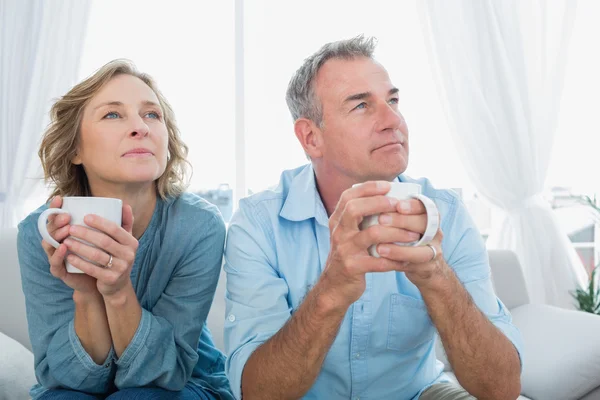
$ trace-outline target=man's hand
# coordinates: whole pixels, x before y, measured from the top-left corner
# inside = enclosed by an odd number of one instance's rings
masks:
[[[369,255],[368,250],[369,246],[380,243],[411,242],[419,239],[420,234],[410,230],[417,229],[413,225],[420,224],[419,217],[409,219],[408,223],[401,221],[406,227],[397,227],[395,223],[375,225],[361,231],[359,225],[365,216],[382,213],[382,217],[385,221],[387,216],[392,216],[398,212],[400,202],[395,198],[384,196],[390,189],[390,183],[383,181],[365,183],[347,190],[343,193],[337,206],[329,220],[330,236],[330,253],[323,273],[320,280],[323,295],[329,300],[332,307],[346,309],[361,296],[365,289],[365,273],[370,272],[384,272],[402,269],[404,260],[399,261],[389,258],[376,258]]]

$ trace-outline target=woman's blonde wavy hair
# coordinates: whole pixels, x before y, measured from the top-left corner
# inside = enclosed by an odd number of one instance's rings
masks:
[[[38,154],[44,170],[44,181],[53,183],[55,187],[50,197],[59,196],[92,196],[88,180],[82,165],[77,165],[72,163],[77,151],[79,140],[79,132],[85,107],[106,83],[116,76],[125,74],[137,77],[149,86],[155,93],[163,110],[164,120],[168,133],[168,151],[167,164],[164,172],[156,181],[157,192],[162,199],[183,193],[188,186],[188,169],[192,168],[187,160],[188,148],[182,140],[175,119],[173,110],[158,88],[152,77],[139,71],[130,60],[118,59],[106,64],[89,77],[75,86],[53,104],[50,113],[51,121],[43,136]]]

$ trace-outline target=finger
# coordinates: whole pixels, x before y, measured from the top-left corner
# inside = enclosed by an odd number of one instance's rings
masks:
[[[395,261],[419,264],[428,263],[434,261],[434,254],[432,249],[428,246],[400,246],[393,244],[382,244],[377,246],[377,251],[381,257]],[[438,244],[429,243],[436,248],[436,255],[435,259],[441,257],[441,249]]]
[[[360,259],[360,269],[362,273],[375,272],[381,272],[398,271],[406,268],[406,262],[400,262],[381,257],[380,258],[370,257],[365,257]]]
[[[104,281],[107,280],[112,272],[102,267],[97,266],[91,263],[84,260],[78,256],[74,254],[69,254],[67,257],[67,261],[72,265],[80,270],[86,274],[95,278],[100,281]]]
[[[105,266],[110,262],[110,255],[104,251],[98,248],[90,246],[73,239],[66,239],[64,243],[67,247],[69,251],[83,257],[88,260],[95,262],[100,265]]]
[[[84,216],[84,221],[89,227],[94,228],[103,233],[109,236],[119,243],[125,245],[130,245],[136,241],[134,237],[123,228],[115,223],[109,220],[94,214]],[[97,242],[93,244],[98,245]],[[98,246],[104,248],[106,247]]]
[[[371,181],[350,188],[343,192],[334,211],[330,217],[330,221],[334,226],[338,224],[343,211],[350,200],[357,198],[374,196],[387,194],[391,188],[390,182],[384,181]]]
[[[50,264],[50,271],[52,275],[60,279],[64,279],[67,273],[66,268],[64,262],[67,251],[67,247],[62,243],[54,252],[54,254],[49,258]]]
[[[133,223],[134,220],[131,206],[125,204],[123,205],[122,216],[122,228],[131,235],[132,235]]]
[[[49,222],[48,227],[49,232],[54,232],[54,231],[63,227],[69,224],[71,218],[70,214],[54,214],[56,215],[52,215],[53,219]]]
[[[412,215],[425,214],[426,210],[424,204],[420,200],[416,199],[406,199],[399,202],[396,211],[401,214],[407,214]]]
[[[55,196],[51,201],[49,205],[49,208],[61,208],[62,206],[63,200],[62,196]]]
[[[421,235],[417,233],[406,230],[388,226],[374,225],[354,236],[355,243],[360,249],[365,249],[374,244],[381,244],[401,242],[402,243],[411,243],[419,240]]]
[[[70,226],[66,225],[62,227],[54,231],[55,232],[51,235],[56,241],[61,242],[66,238],[69,236],[69,232]]]
[[[56,250],[54,247],[44,240],[41,242],[43,249],[49,259],[50,259]]]
[[[427,214],[411,215],[401,214],[394,212],[392,213],[384,213],[380,215],[378,220],[380,224],[386,226],[390,226],[403,229],[414,232],[421,235],[425,232],[427,225]]]
[[[55,196],[51,201],[49,205],[49,208],[61,208],[62,204],[62,197],[60,196]],[[49,226],[56,217],[56,214],[54,214],[48,217],[48,224]]]
[[[354,230],[358,230],[358,226],[363,219],[367,216],[380,213],[393,212],[398,201],[397,199],[383,195],[382,195],[353,199],[347,202],[339,221],[339,225],[347,229]]]
[[[119,243],[110,236],[102,232],[96,231],[87,227],[71,225],[69,231],[71,236],[85,241],[93,245],[107,253],[119,258],[127,258],[128,255],[126,246]],[[78,243],[74,239],[72,243]],[[122,229],[120,226],[118,229]],[[114,224],[116,228],[116,224]]]

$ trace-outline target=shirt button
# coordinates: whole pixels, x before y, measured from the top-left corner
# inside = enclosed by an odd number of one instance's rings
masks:
[[[228,320],[231,322],[234,322],[236,319],[235,315],[231,314],[228,316]]]
[[[358,358],[356,359],[360,358],[360,353],[356,353],[355,356],[355,358]]]

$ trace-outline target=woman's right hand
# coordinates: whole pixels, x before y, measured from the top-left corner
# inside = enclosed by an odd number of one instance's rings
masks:
[[[68,273],[66,269],[65,260],[67,250],[67,246],[61,242],[69,236],[70,218],[70,214],[55,214],[48,217],[47,229],[50,234],[60,244],[59,248],[55,248],[44,240],[42,240],[42,246],[49,260],[51,274],[60,279],[67,285],[80,294],[99,295],[96,283],[96,279],[88,275],[79,273]],[[52,199],[49,208],[61,208],[62,204],[62,196],[57,196]]]

